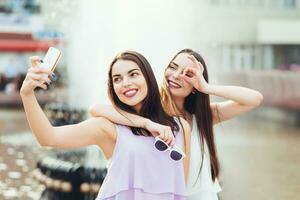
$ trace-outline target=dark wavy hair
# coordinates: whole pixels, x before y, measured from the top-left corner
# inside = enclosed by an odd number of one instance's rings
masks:
[[[210,106],[210,99],[208,94],[202,93],[197,91],[196,93],[191,93],[185,98],[184,105],[184,109],[189,113],[195,115],[196,120],[199,134],[200,138],[200,142],[202,153],[201,157],[202,162],[199,171],[198,178],[202,168],[205,146],[204,140],[206,142],[209,152],[210,161],[212,177],[212,180],[214,180],[219,176],[220,166],[219,161],[217,156],[217,152],[215,142],[213,128],[213,112]],[[166,86],[166,81],[165,79],[163,85],[161,89],[161,95],[162,103],[166,111],[171,115],[184,116],[184,113],[180,112],[174,103],[170,94]],[[208,83],[208,73],[206,64],[203,58],[200,54],[196,52],[191,49],[183,49],[176,54],[171,61],[168,66],[170,65],[179,54],[184,53],[192,55],[203,65],[204,69],[203,74],[204,78]]]
[[[114,106],[120,109],[129,113],[136,114],[149,119],[157,123],[170,126],[173,132],[179,131],[179,125],[175,122],[174,118],[169,115],[165,112],[161,103],[160,98],[159,88],[151,66],[145,57],[139,53],[134,51],[126,51],[121,53],[115,57],[110,65],[109,69],[108,80],[108,95],[110,99]],[[127,60],[136,63],[139,67],[146,81],[147,86],[148,90],[147,96],[145,98],[142,103],[142,106],[138,114],[131,106],[130,106],[120,101],[113,88],[112,71],[114,64],[119,60]],[[137,135],[151,136],[151,134],[146,130],[142,128],[130,127],[133,133]]]

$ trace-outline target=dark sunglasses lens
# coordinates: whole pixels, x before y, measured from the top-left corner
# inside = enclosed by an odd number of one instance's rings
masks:
[[[155,146],[157,150],[161,151],[165,151],[168,147],[165,143],[159,140],[158,139],[155,143]]]
[[[175,160],[176,161],[180,160],[182,158],[182,154],[174,150],[172,150],[170,155],[171,159]]]

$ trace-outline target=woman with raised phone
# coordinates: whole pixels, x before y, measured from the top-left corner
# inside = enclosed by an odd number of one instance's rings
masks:
[[[35,96],[34,89],[38,87],[45,89],[50,80],[45,74],[51,75],[50,71],[39,67],[39,57],[31,57],[32,65],[28,71],[20,92],[27,118],[31,129],[41,146],[61,148],[73,148],[94,145],[99,146],[110,163],[107,175],[98,194],[97,200],[182,200],[186,199],[185,192],[185,177],[187,177],[188,157],[184,158],[185,154],[189,155],[187,142],[190,131],[187,122],[170,116],[164,112],[160,99],[159,89],[150,65],[146,59],[139,53],[131,51],[126,51],[116,56],[110,66],[108,76],[108,94],[114,106],[122,111],[149,119],[144,127],[137,127],[118,125],[102,117],[91,118],[77,124],[57,127],[52,126],[40,106]],[[151,130],[148,126],[156,123],[169,127],[164,135],[157,133],[154,138],[146,129]],[[167,138],[171,138],[175,137],[172,147],[167,145]]]
[[[184,118],[189,124],[192,129],[190,139],[186,144],[191,145],[186,147],[188,149],[190,159],[187,183],[187,190],[188,200],[218,200],[218,194],[221,190],[218,180],[220,168],[214,138],[213,125],[232,118],[251,110],[260,105],[263,98],[259,92],[251,89],[237,86],[212,85],[208,83],[208,73],[206,64],[200,54],[190,49],[183,49],[175,55],[166,68],[164,74],[164,80],[161,89],[161,100],[165,110],[171,115]],[[102,116],[114,122],[121,124],[138,127],[144,127],[154,135],[160,134],[168,144],[173,145],[176,139],[173,137],[169,128],[163,124],[155,123],[149,119],[127,113],[115,107],[105,105],[97,104],[91,107],[90,112],[93,116]],[[210,94],[227,99],[221,102],[210,102]]]

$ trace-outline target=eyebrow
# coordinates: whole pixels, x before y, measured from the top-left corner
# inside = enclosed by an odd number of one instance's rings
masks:
[[[175,66],[179,67],[179,65],[174,62],[172,62],[170,63],[175,65]]]
[[[134,69],[132,69],[127,72],[127,74],[130,74],[132,72],[138,70],[136,71],[140,71],[140,69],[136,68]],[[122,76],[120,74],[116,74],[111,77],[115,77]]]

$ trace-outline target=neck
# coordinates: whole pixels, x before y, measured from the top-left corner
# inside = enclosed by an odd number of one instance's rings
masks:
[[[174,97],[176,98],[173,97],[173,100],[176,106],[176,107],[180,113],[183,113],[184,111],[184,99],[178,98]]]
[[[184,104],[185,98],[179,98],[173,97],[173,102],[175,103],[176,107],[180,113],[179,112],[180,116],[181,117],[182,117],[187,120],[190,120],[191,116],[184,108]]]
[[[138,104],[134,106],[133,107],[133,108],[137,113],[141,113],[140,112],[142,105],[140,102],[139,104]]]

